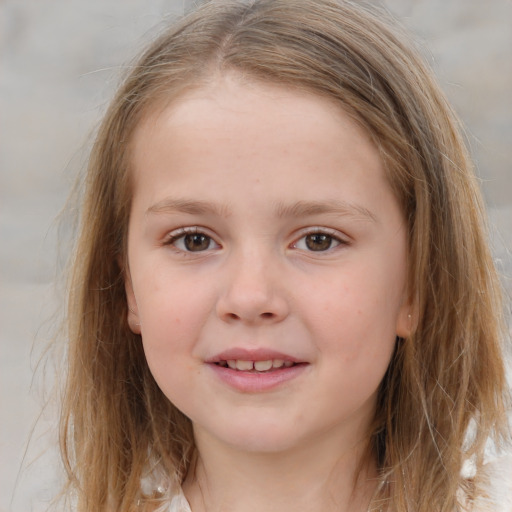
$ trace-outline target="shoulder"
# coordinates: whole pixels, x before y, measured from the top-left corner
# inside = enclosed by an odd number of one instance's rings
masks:
[[[483,479],[487,482],[484,489],[486,493],[475,501],[472,508],[470,508],[471,512],[512,512],[512,454],[508,454],[497,457],[490,458],[484,467]],[[191,512],[191,508],[180,487],[174,487],[169,493],[165,504],[155,512]]]
[[[180,492],[172,497],[168,511],[171,512],[191,512],[189,504],[181,490]]]
[[[497,457],[490,458],[484,466],[484,472],[483,476],[486,483],[484,488],[485,492],[484,496],[476,500],[472,512],[512,512],[512,454],[508,454]]]
[[[173,479],[166,476],[164,471],[158,465],[151,471],[147,472],[145,476],[141,479],[141,491],[144,496],[161,496],[158,498],[159,504],[153,509],[153,512],[191,512],[190,506],[186,498],[180,485]]]
[[[164,503],[155,510],[155,512],[191,512],[190,506],[183,493],[179,489],[179,491],[166,499]]]

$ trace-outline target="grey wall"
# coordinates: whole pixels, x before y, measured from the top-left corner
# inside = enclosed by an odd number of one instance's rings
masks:
[[[85,161],[88,135],[97,122],[111,94],[121,66],[150,35],[150,28],[162,21],[164,15],[180,13],[191,2],[155,0],[3,0],[0,4],[0,418],[0,512],[42,511],[55,490],[58,478],[56,451],[48,447],[55,441],[55,409],[52,402],[36,424],[44,396],[42,391],[43,371],[39,371],[31,389],[33,370],[57,320],[52,315],[60,298],[54,289],[58,240],[55,218],[62,207],[75,174]],[[505,273],[512,275],[512,169],[512,1],[502,0],[386,0],[389,6],[418,37],[431,64],[437,72],[446,92],[467,125],[471,148],[478,165],[492,220],[498,234],[494,236],[496,257]],[[35,429],[24,460],[25,445],[34,424]],[[51,384],[53,371],[50,364],[47,373]],[[510,291],[510,277],[504,281]]]

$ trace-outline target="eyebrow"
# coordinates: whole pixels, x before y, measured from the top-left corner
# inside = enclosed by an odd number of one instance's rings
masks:
[[[348,216],[377,223],[377,218],[374,213],[361,205],[349,203],[345,201],[334,199],[336,200],[316,201],[299,201],[292,204],[277,203],[275,210],[278,218],[293,217],[303,217],[324,214],[332,214],[342,216]],[[228,216],[232,213],[228,206],[219,205],[214,202],[181,198],[165,198],[148,208],[147,213],[174,213],[179,212],[194,215],[205,215]]]
[[[187,199],[183,198],[165,198],[148,208],[147,213],[173,213],[178,212],[196,215],[211,214],[221,216],[228,216],[230,213],[228,207],[221,206],[209,201]]]
[[[365,207],[361,205],[349,203],[343,200],[333,199],[335,200],[317,201],[299,201],[291,205],[279,204],[276,208],[278,217],[292,217],[311,216],[321,214],[333,214],[343,216],[348,216],[370,221],[377,222],[377,218],[375,214]]]

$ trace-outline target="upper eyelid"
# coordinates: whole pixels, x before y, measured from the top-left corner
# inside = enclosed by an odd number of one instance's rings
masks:
[[[211,232],[209,229],[201,226],[184,226],[186,227],[181,227],[170,231],[165,234],[163,238],[165,240],[171,240],[189,234],[203,234],[215,240],[215,236]]]
[[[305,236],[311,234],[324,233],[338,240],[344,244],[349,244],[351,241],[351,237],[345,233],[337,229],[323,226],[311,226],[298,229],[293,234],[293,239],[290,245],[292,245]],[[179,238],[188,234],[195,234],[200,233],[205,235],[212,239],[216,244],[221,245],[216,235],[209,229],[203,226],[184,226],[166,233],[162,240],[164,244],[169,243]]]
[[[295,242],[307,235],[314,234],[326,234],[338,240],[343,243],[348,243],[352,240],[350,236],[336,229],[319,226],[313,226],[315,227],[303,228],[295,232],[294,239]]]
[[[161,242],[163,246],[171,246],[175,244],[179,239],[187,235],[192,234],[203,234],[212,240],[218,247],[218,248],[222,248],[222,246],[215,235],[211,234],[210,230],[201,226],[187,226],[178,228],[169,232],[163,237]],[[203,252],[207,252],[205,251],[200,251],[197,253]],[[177,247],[176,250],[180,250]]]
[[[301,230],[300,236],[295,236],[292,242],[288,245],[288,249],[301,254],[307,254],[308,256],[323,257],[327,257],[338,253],[338,251],[348,247],[352,244],[352,240],[350,237],[335,229],[328,228],[316,227],[317,228]],[[331,238],[333,242],[335,242],[333,246],[329,247],[324,250],[314,251],[308,248],[301,246],[308,242],[302,242],[308,235],[323,234]]]

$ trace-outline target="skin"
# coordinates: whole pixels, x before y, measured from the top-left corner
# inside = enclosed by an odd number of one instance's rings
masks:
[[[353,493],[354,476],[366,445],[368,429],[374,413],[377,390],[388,365],[397,336],[408,335],[410,306],[406,301],[406,234],[401,211],[386,179],[379,153],[362,128],[338,107],[325,98],[226,75],[149,115],[136,131],[133,141],[134,193],[129,226],[127,288],[130,329],[141,334],[149,367],[165,395],[192,420],[198,449],[198,463],[183,487],[193,510],[245,510],[366,510],[376,471],[372,460],[364,461],[363,476]],[[223,379],[211,361],[224,351],[231,349],[277,351],[302,364],[289,380],[260,390],[240,389]]]

